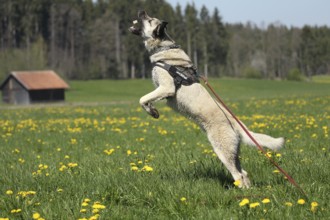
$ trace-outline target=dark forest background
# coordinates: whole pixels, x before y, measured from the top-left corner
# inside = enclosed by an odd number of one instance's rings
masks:
[[[120,79],[149,77],[151,68],[148,56],[140,39],[129,33],[128,29],[137,15],[138,9],[144,9],[152,16],[160,18],[169,22],[168,32],[171,36],[191,57],[201,73],[214,77],[225,76],[238,77],[300,80],[304,77],[330,73],[330,27],[305,26],[301,28],[293,27],[288,27],[280,23],[274,23],[264,27],[257,26],[251,23],[243,24],[232,24],[224,23],[220,10],[216,8],[210,12],[205,6],[199,10],[193,5],[178,5],[174,8],[164,0],[57,0],[0,0],[0,81],[12,70],[29,70],[52,69],[59,73],[67,79]]]

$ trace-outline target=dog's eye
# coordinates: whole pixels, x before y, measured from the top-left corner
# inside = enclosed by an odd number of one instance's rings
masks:
[[[152,19],[151,19],[147,21],[149,22],[150,26],[151,25]]]

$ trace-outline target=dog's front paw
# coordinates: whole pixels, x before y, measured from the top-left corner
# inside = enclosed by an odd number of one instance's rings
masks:
[[[159,113],[157,109],[156,108],[151,105],[153,104],[148,103],[144,105],[142,105],[142,106],[145,111],[154,118],[157,119],[159,118]]]
[[[149,113],[153,118],[158,119],[159,117],[159,113],[157,109],[155,108],[151,108]]]

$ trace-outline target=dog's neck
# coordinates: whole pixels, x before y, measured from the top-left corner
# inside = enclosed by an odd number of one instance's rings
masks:
[[[170,47],[175,45],[175,42],[167,40],[164,41],[160,39],[148,39],[144,41],[145,46],[148,52],[151,53],[155,50],[159,48],[166,47]]]
[[[147,50],[149,52],[150,58],[151,63],[162,62],[164,62],[171,65],[177,66],[188,67],[192,67],[193,65],[189,57],[180,47],[175,44],[175,42],[168,40],[163,41],[158,39],[153,39],[151,40],[145,40],[144,43]]]

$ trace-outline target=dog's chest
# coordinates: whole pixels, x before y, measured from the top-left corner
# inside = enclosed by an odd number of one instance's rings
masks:
[[[160,80],[161,80],[159,75],[157,71],[157,68],[153,68],[152,73],[152,81],[155,87],[158,87],[160,83],[159,84]]]

